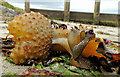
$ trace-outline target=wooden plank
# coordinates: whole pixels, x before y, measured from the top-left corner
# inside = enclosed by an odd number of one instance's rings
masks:
[[[120,0],[118,3],[118,19],[117,22],[119,28],[120,26]],[[120,36],[120,31],[119,34]]]
[[[99,24],[100,18],[100,0],[95,0],[95,4],[94,11],[94,24]]]
[[[0,21],[2,21],[2,5],[0,3]]]
[[[119,28],[120,26],[120,14],[118,14],[118,17],[117,22]],[[119,32],[119,34],[120,34],[120,33]]]
[[[30,11],[30,1],[29,0],[25,0],[25,10],[28,14]]]
[[[65,0],[64,7],[64,21],[69,21],[70,15],[70,0]]]

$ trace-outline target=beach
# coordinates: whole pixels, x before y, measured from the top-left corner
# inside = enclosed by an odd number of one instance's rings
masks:
[[[94,31],[96,35],[96,37],[99,37],[110,40],[120,42],[118,39],[119,36],[118,35],[119,28],[117,27],[111,27],[96,25],[83,24],[81,24],[84,26],[87,26],[89,28],[93,28]],[[1,52],[0,55],[0,72],[3,76],[5,73],[12,72],[19,73],[23,72],[29,68],[29,66],[24,66],[12,64],[8,62],[5,60],[4,61],[4,56],[2,56]],[[6,36],[9,32],[7,29],[8,24],[3,23],[3,21],[1,21],[0,24],[0,38],[5,38]],[[65,22],[57,20],[52,20],[55,22],[68,25],[68,29],[69,29],[74,26],[76,26],[74,25],[78,26],[82,23],[67,22]],[[101,32],[100,31],[104,33],[107,33],[105,34],[101,34],[97,32]],[[107,34],[108,33],[110,34]]]

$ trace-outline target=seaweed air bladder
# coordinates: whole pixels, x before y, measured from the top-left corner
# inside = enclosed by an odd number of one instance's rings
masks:
[[[10,22],[8,27],[7,29],[9,30],[9,34],[8,33],[7,38],[10,34],[11,35],[15,36],[12,38],[15,43],[15,48],[14,48],[12,53],[10,55],[10,59],[11,57],[16,64],[21,64],[25,63],[27,59],[33,59],[33,58],[42,60],[46,59],[49,54],[49,50],[51,46],[52,41],[51,37],[52,39],[52,31],[53,33],[51,26],[50,21],[40,13],[36,13],[32,12],[30,13],[26,13],[19,15],[15,16],[15,18]]]

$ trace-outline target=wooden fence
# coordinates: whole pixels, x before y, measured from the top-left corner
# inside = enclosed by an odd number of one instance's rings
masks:
[[[94,24],[99,24],[100,21],[116,21],[117,24],[120,25],[119,16],[118,14],[106,14],[100,13],[100,0],[95,0],[95,2],[94,13],[79,12],[74,12],[70,11],[70,0],[63,0],[65,1],[64,5],[65,3],[64,7],[64,11],[49,10],[34,9],[30,8],[30,1],[29,0],[25,0],[25,8],[26,12],[34,11],[43,13],[44,14],[49,14],[51,18],[60,18],[64,20],[64,21],[75,20],[89,20],[94,21]]]
[[[63,18],[64,16],[64,21],[69,21],[70,17],[70,0],[64,0],[64,14]],[[95,0],[94,14],[93,18],[94,17],[95,24],[98,23],[99,23],[99,19],[100,11],[100,0]],[[26,12],[30,12],[30,0],[25,0],[25,10]]]
[[[86,20],[94,20],[93,14],[94,15],[93,13],[82,12],[78,12],[70,11],[70,19],[77,20],[81,19]],[[64,19],[64,11],[52,10],[47,10],[39,9],[35,9],[31,8],[30,10],[32,11],[39,12],[43,14],[47,14],[50,15],[51,18],[57,18]],[[100,13],[100,21],[116,21],[117,23],[117,21],[118,17],[117,19],[118,15],[119,14],[108,14]]]

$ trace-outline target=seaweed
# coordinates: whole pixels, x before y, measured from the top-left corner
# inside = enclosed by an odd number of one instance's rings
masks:
[[[5,60],[11,63],[15,64],[11,58],[5,56],[4,59]]]
[[[7,75],[18,75],[14,72],[9,72],[4,75]],[[11,76],[11,77],[12,77],[13,76]]]

